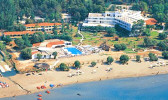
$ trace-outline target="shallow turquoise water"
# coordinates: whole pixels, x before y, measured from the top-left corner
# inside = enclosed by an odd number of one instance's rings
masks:
[[[7,71],[3,73],[4,72],[0,72],[3,76],[4,77],[6,77],[15,76],[17,73],[16,69],[15,71],[13,67],[11,71]]]
[[[152,76],[133,78],[117,79],[101,81],[95,82],[83,83],[71,85],[66,86],[62,88],[58,88],[50,90],[51,92],[51,94],[47,94],[43,92],[41,92],[43,96],[43,100],[168,100],[168,75],[158,75],[156,76]],[[38,93],[34,94],[22,96],[20,96],[13,98],[6,98],[0,99],[1,100],[37,100],[38,97],[37,96]],[[80,94],[80,96],[78,95],[76,94]]]

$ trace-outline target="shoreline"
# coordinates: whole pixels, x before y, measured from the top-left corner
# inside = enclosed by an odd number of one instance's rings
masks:
[[[106,73],[106,75],[102,74],[104,75],[97,76],[93,74],[89,74],[93,76],[89,77],[86,76],[85,78],[82,78],[79,76],[76,77],[76,76],[71,79],[72,78],[67,78],[63,80],[59,82],[65,86],[78,83],[84,83],[96,81],[101,81],[115,79],[125,78],[140,77],[150,76],[155,75],[168,74],[168,68],[168,66],[164,67],[160,67],[160,68],[164,68],[160,70],[155,69],[157,70],[155,70],[151,69],[150,73],[148,70],[148,73],[144,72],[138,73],[139,72],[131,73],[126,72],[117,74],[111,74],[115,72],[112,71],[112,73]],[[18,83],[25,89],[29,90],[30,91],[32,92],[30,93],[28,93],[23,90],[20,89],[15,92],[19,91],[18,93],[14,93],[14,95],[9,93],[6,91],[9,95],[0,95],[0,98],[13,97],[17,96],[26,95],[37,93],[43,91],[45,91],[52,88],[49,87],[49,84],[54,83],[56,83],[57,80],[47,80],[46,87],[48,88],[44,89],[39,89],[41,90],[36,89],[37,86],[40,85],[38,86],[45,84],[42,81],[38,82],[34,82],[36,83],[29,86],[27,86],[27,84],[20,83],[20,81],[16,82]],[[20,77],[22,79],[21,77],[26,78],[30,79],[29,78],[29,76],[25,76],[24,74],[21,74],[11,77],[12,80],[17,80],[14,78],[16,78]],[[50,72],[43,72],[42,71],[43,75],[45,74],[49,74],[58,73],[60,72],[52,71],[48,71]],[[63,73],[65,77],[65,74],[66,73],[66,74],[69,72],[61,72],[60,73]],[[120,65],[119,66],[125,67],[128,65]],[[53,88],[52,89],[58,88],[62,88],[60,87],[55,87]],[[31,80],[27,82],[32,82]],[[0,90],[0,91],[4,89],[3,88]],[[165,69],[167,69],[167,70],[162,70]],[[16,90],[14,89],[13,89],[14,91]],[[66,80],[68,81],[63,81]],[[60,80],[59,78],[58,80]],[[6,89],[8,89],[7,87]],[[30,77],[31,79],[31,76]],[[67,75],[66,76],[67,77]]]
[[[119,79],[132,78],[144,77],[151,76],[155,76],[154,73],[153,74],[145,75],[136,76],[132,76],[126,77],[128,76],[124,77],[120,77],[120,76],[113,78],[108,78],[110,77],[106,78],[108,77],[104,78],[89,80],[81,81],[69,83],[66,84],[66,83],[61,87],[57,87],[51,88],[47,87],[46,89],[41,90],[37,92],[28,93],[15,95],[14,96],[0,97],[0,99],[5,98],[12,98],[17,96],[28,95],[37,93],[46,91],[47,90],[59,88],[61,88],[65,86],[76,84],[84,83],[95,82],[108,80]],[[168,74],[168,72],[166,73],[161,73],[156,75],[164,75]]]

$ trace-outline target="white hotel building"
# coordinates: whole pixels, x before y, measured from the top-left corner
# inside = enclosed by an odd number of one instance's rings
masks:
[[[89,13],[87,20],[86,18],[83,24],[84,28],[86,26],[97,26],[99,25],[105,27],[114,27],[115,25],[116,24],[117,24],[129,31],[131,31],[133,24],[133,22],[135,22],[142,19],[142,20],[146,19],[142,16],[141,11],[126,10],[124,9],[121,11],[107,11],[104,13]]]

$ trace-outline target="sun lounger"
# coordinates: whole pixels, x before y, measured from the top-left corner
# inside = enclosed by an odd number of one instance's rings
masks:
[[[0,68],[1,72],[5,72],[4,68],[0,65]]]
[[[11,70],[8,65],[4,65],[4,66],[7,71],[11,71]]]

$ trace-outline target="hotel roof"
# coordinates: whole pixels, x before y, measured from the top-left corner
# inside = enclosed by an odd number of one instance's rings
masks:
[[[64,41],[54,41],[56,42],[51,42],[46,45],[46,47],[50,47],[49,48],[53,46],[54,45],[63,45],[64,43]]]
[[[33,47],[41,46],[39,45],[42,43],[37,43],[33,44]]]
[[[34,51],[33,50],[32,55],[39,53],[39,51]]]
[[[157,22],[157,20],[153,18],[151,18],[145,21],[146,23],[146,25],[155,25]]]
[[[36,23],[32,24],[25,24],[26,27],[30,27],[41,26],[48,26],[61,25],[61,23]]]
[[[33,34],[37,31],[16,31],[14,32],[4,32],[4,35],[20,35],[29,34]]]

